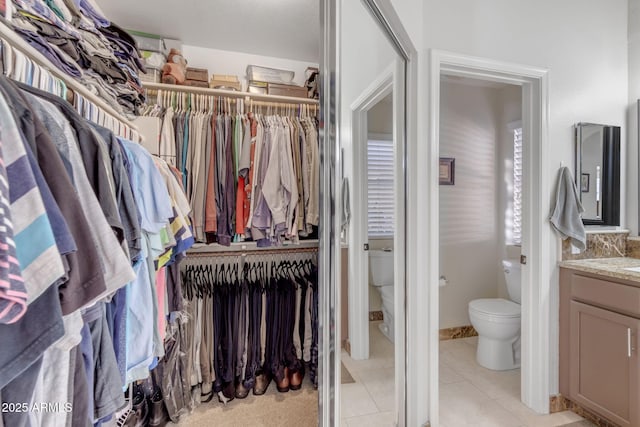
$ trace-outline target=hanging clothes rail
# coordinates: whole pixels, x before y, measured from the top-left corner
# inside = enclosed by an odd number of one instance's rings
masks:
[[[234,98],[243,99],[247,102],[252,101],[260,101],[283,104],[281,103],[298,105],[299,104],[305,104],[318,106],[320,102],[316,99],[300,98],[276,95],[258,94],[243,92],[218,89],[201,88],[197,87],[169,85],[167,84],[146,82],[142,84],[150,96],[160,91],[170,91],[182,93],[188,93],[205,95],[220,96],[230,98]]]
[[[19,51],[35,64],[42,68],[45,72],[58,79],[65,87],[65,92],[72,92],[73,97],[64,97],[78,109],[79,105],[81,109],[89,108],[86,104],[90,104],[90,111],[91,119],[99,124],[104,125],[116,123],[121,126],[105,126],[110,128],[117,127],[120,135],[139,142],[141,138],[136,126],[101,98],[97,96],[81,84],[60,71],[42,54],[25,42],[20,36],[4,23],[0,21],[0,40],[3,45],[3,65],[5,76],[15,79],[12,68],[14,64],[6,63],[12,59],[7,57],[6,47]]]
[[[188,258],[211,257],[219,257],[232,256],[247,255],[251,256],[272,255],[291,254],[314,253],[318,253],[318,247],[312,247],[303,248],[295,247],[291,248],[285,247],[281,247],[277,249],[256,249],[250,250],[244,249],[220,251],[196,252],[188,251]]]

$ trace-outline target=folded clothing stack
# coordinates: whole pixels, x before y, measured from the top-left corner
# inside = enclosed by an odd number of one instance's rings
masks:
[[[135,41],[128,33],[106,19],[92,0],[14,0],[15,8],[12,24],[17,34],[51,61],[59,70],[81,82],[96,94],[102,97],[117,110],[127,115],[135,115],[145,99],[139,76],[145,69]]]

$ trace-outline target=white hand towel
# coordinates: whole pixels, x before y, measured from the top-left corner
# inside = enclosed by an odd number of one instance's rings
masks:
[[[581,251],[586,250],[586,232],[581,217],[584,210],[581,204],[574,180],[568,167],[562,167],[559,172],[556,193],[556,200],[553,212],[549,219],[551,223],[563,239],[570,238],[572,244]]]

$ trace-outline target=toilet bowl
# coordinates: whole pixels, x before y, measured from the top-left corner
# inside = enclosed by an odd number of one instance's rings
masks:
[[[480,299],[474,300],[469,303],[469,315],[471,323],[478,333],[478,343],[476,355],[477,362],[482,366],[492,370],[507,370],[519,368],[520,364],[521,294],[520,265],[517,260],[503,260],[502,264],[507,284],[507,288],[511,301],[502,298]]]
[[[382,300],[383,323],[379,324],[380,331],[391,341],[394,342],[394,287],[393,252],[390,250],[371,250],[369,253],[369,263],[373,285],[380,293]]]

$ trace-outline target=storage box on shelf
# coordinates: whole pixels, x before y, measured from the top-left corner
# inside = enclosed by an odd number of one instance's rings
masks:
[[[288,96],[290,97],[307,98],[307,91],[305,87],[293,85],[278,84],[272,83],[268,83],[267,89],[267,93],[271,95]]]
[[[268,83],[259,81],[249,81],[248,90],[249,93],[260,94],[264,94],[265,96],[268,92]]]
[[[186,79],[189,80],[203,82],[208,84],[209,78],[209,74],[207,69],[199,68],[187,67],[186,75]]]
[[[247,79],[250,81],[255,81],[271,83],[292,84],[295,74],[293,71],[283,70],[273,68],[254,65],[247,65]]]
[[[160,83],[161,81],[162,73],[161,69],[158,69],[154,67],[146,66],[147,73],[139,73],[139,77],[141,82]]]
[[[164,39],[158,35],[150,34],[136,31],[128,30],[128,31],[134,39],[138,45],[138,49],[140,50],[156,52],[165,53],[167,49]]]
[[[213,74],[209,83],[209,87],[215,89],[220,89],[241,91],[242,89],[241,84],[237,76],[229,75]]]

